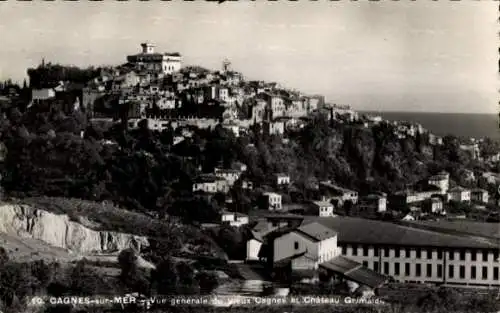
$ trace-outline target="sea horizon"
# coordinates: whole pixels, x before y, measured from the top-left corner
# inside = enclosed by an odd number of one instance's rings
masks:
[[[466,137],[481,138],[486,137],[500,141],[499,115],[494,113],[452,113],[444,112],[440,113],[434,112],[389,111],[369,111],[359,110],[358,112],[362,114],[368,114],[379,115],[385,119],[392,121],[405,121],[418,123],[434,134],[439,136],[452,135],[462,137]]]

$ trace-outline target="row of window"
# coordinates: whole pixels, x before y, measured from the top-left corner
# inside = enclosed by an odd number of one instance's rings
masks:
[[[423,249],[415,248],[417,249],[406,248],[402,249],[396,248],[382,248],[380,250],[383,254],[384,257],[390,257],[390,250],[394,250],[394,258],[411,258],[411,251],[415,251],[415,258],[419,259],[422,258],[422,251],[425,250],[427,259],[432,259],[432,252],[435,251],[437,255],[437,258],[441,260],[443,257],[443,251],[440,249]],[[474,250],[469,250],[471,257],[471,261],[478,261],[477,255],[480,254],[482,261],[488,262],[488,258],[489,250],[483,250],[479,253],[478,251]],[[379,255],[379,249],[367,246],[362,246],[362,256],[368,256],[370,247],[374,252],[374,256],[378,257]],[[462,249],[459,252],[459,259],[463,261],[465,260],[466,250]],[[352,245],[352,256],[358,256],[358,245]],[[448,254],[448,260],[455,260],[455,252],[451,250]],[[498,260],[499,256],[499,250],[493,252],[493,257],[494,261]],[[347,256],[347,246],[345,244],[342,248],[342,254]]]
[[[486,266],[479,267],[480,271],[480,275],[478,275],[477,266],[470,266],[470,275],[469,279],[477,279],[488,280],[488,267]],[[380,271],[384,274],[390,275],[389,268],[389,262],[383,262],[383,268],[379,268],[379,262],[375,261],[373,264],[373,270],[378,272]],[[425,270],[426,268],[425,277],[433,277],[434,274],[433,269],[433,264],[426,264]],[[423,277],[422,268],[422,264],[414,264],[415,272],[414,276],[419,277]],[[462,279],[466,279],[466,269],[464,265],[458,266],[459,270],[458,278]],[[436,277],[441,278],[443,277],[443,268],[442,264],[437,264],[435,273]],[[395,262],[394,265],[394,275],[397,276],[401,275],[402,268],[400,268],[401,263]],[[455,278],[455,265],[448,265],[448,278]],[[411,274],[410,269],[411,265],[410,263],[404,263],[404,276],[410,276]],[[493,280],[499,280],[499,267],[493,267]],[[363,265],[368,268],[368,261],[363,261]]]

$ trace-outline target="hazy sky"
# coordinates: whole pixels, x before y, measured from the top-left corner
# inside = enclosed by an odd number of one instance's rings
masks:
[[[12,78],[21,81],[26,75],[26,68],[37,65],[43,57],[48,61],[82,66],[123,63],[127,54],[138,53],[142,41],[148,40],[155,43],[159,51],[183,53],[185,64],[195,64],[213,69],[220,68],[223,58],[231,59],[234,69],[244,72],[247,78],[270,80],[310,93],[324,94],[331,102],[352,105],[355,109],[379,110],[461,112],[497,112],[498,93],[498,42],[497,31],[498,5],[495,1],[461,2],[437,1],[372,2],[280,1],[273,3],[261,1],[247,2],[240,1],[220,4],[199,1],[103,2],[0,2],[0,79]]]

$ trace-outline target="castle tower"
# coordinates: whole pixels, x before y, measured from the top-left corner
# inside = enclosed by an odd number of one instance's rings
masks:
[[[226,58],[223,62],[222,67],[223,72],[226,72],[224,73],[231,71],[231,62],[227,59]]]
[[[150,54],[154,53],[154,51],[155,45],[147,42],[141,44],[142,49],[142,53],[146,54]]]

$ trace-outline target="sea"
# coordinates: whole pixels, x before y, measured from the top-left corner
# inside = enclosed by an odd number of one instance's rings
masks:
[[[500,140],[499,116],[496,114],[479,114],[457,113],[438,113],[416,112],[409,112],[359,111],[360,114],[378,115],[387,120],[394,121],[400,121],[415,122],[420,124],[432,133],[439,136],[452,135],[462,137],[482,138],[487,137],[496,140]]]

